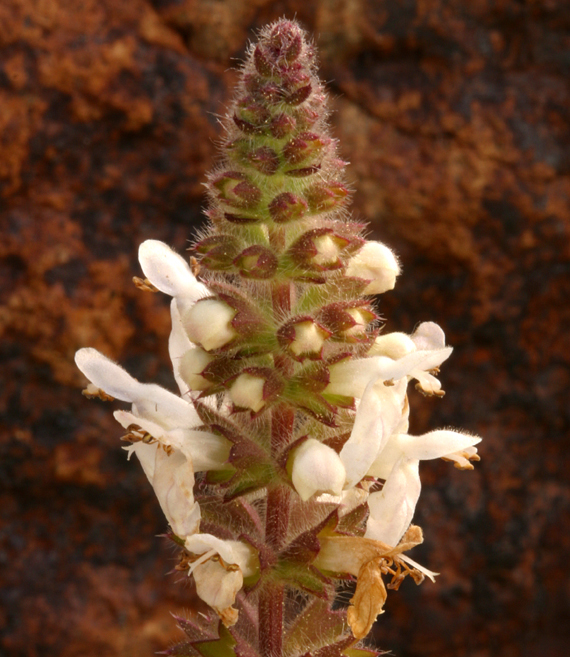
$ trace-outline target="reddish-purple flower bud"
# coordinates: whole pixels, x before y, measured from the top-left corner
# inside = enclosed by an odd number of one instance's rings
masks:
[[[261,245],[254,245],[247,248],[238,255],[234,261],[234,265],[240,270],[240,274],[245,278],[260,279],[268,279],[273,277],[277,269],[278,264],[278,260],[275,254],[269,249]]]
[[[268,110],[251,96],[247,96],[239,101],[236,106],[236,114],[238,118],[255,126],[260,126],[268,122],[270,115]]]
[[[263,320],[250,303],[240,296],[224,293],[218,293],[219,299],[236,312],[230,323],[233,329],[242,337],[251,337],[263,330]]]
[[[246,154],[247,160],[261,173],[267,175],[271,175],[275,174],[279,167],[280,163],[279,158],[275,151],[268,147],[261,147]]]
[[[300,87],[292,92],[285,98],[285,102],[290,105],[294,106],[299,105],[309,98],[312,90],[312,86],[309,82],[307,85]]]
[[[264,76],[269,77],[273,75],[273,65],[267,55],[263,50],[261,44],[258,43],[254,50],[254,64],[256,69],[260,74]]]
[[[336,269],[342,267],[342,262],[339,256],[343,250],[350,245],[350,240],[344,237],[335,234],[332,228],[321,228],[308,231],[301,236],[289,249],[289,253],[294,261],[298,264],[317,271],[322,271]]]
[[[324,212],[329,211],[341,205],[349,192],[345,185],[337,181],[329,181],[324,183],[320,183],[312,187],[305,192],[305,197],[308,201],[309,209],[313,212]]]
[[[218,234],[207,237],[196,244],[195,249],[197,253],[201,255],[200,264],[210,270],[226,270],[232,268],[233,264],[233,260],[238,249],[237,241],[234,237],[222,234]]]
[[[244,174],[238,171],[226,171],[212,181],[212,185],[218,192],[220,198],[227,204],[244,209],[251,209],[257,206],[261,197],[261,192],[259,188],[248,180]]]
[[[302,41],[300,32],[298,26],[288,21],[280,21],[278,25],[273,29],[267,42],[268,52],[276,62],[285,62],[290,63],[295,61],[300,55],[302,48]]]
[[[304,132],[297,137],[289,141],[285,146],[283,150],[283,154],[287,162],[291,164],[300,164],[316,158],[321,155],[325,147],[331,141],[314,133]]]
[[[301,178],[302,177],[307,177],[319,171],[321,167],[320,164],[310,166],[286,171],[285,172],[286,176],[295,177]]]
[[[306,105],[305,106],[297,108],[295,112],[295,118],[299,129],[308,129],[312,127],[316,122],[320,116],[318,111]],[[315,105],[312,102],[311,105]]]
[[[275,138],[280,139],[285,137],[292,133],[296,126],[296,122],[295,118],[286,114],[277,114],[272,120],[270,126],[270,132]]]
[[[269,211],[272,218],[276,223],[285,223],[300,219],[306,214],[308,207],[307,202],[300,197],[290,192],[284,192],[275,197],[269,204]]]
[[[356,301],[352,302],[338,302],[330,304],[321,309],[318,315],[318,320],[325,326],[331,330],[336,338],[351,342],[360,342],[368,338],[367,331],[367,327],[373,320],[377,319],[377,315],[371,310],[370,304],[364,301]]]

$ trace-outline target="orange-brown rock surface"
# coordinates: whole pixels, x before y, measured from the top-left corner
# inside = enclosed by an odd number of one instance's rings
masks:
[[[167,572],[174,566],[173,553],[158,535],[166,526],[143,474],[123,457],[109,406],[81,397],[82,378],[71,360],[77,347],[94,346],[125,364],[137,377],[172,386],[166,350],[169,321],[166,299],[137,291],[130,280],[139,273],[135,249],[144,238],[162,239],[182,250],[201,220],[202,180],[215,159],[217,122],[233,83],[232,67],[254,29],[283,15],[295,16],[314,34],[321,51],[321,71],[334,96],[334,130],[351,170],[357,215],[372,221],[374,233],[398,250],[405,270],[395,290],[383,297],[381,309],[390,330],[411,331],[418,321],[435,320],[444,327],[455,352],[441,374],[448,395],[441,402],[412,398],[415,432],[442,425],[458,425],[485,436],[476,472],[460,474],[444,462],[423,464],[424,491],[416,519],[425,528],[426,542],[414,557],[443,574],[436,585],[405,586],[390,598],[376,630],[377,643],[400,657],[566,656],[570,637],[569,534],[570,322],[570,7],[565,0],[319,0],[313,2],[253,0],[1,0],[0,13],[0,350],[2,357],[0,411],[0,655],[19,657],[145,657],[181,638],[168,611],[180,612],[195,604],[191,588]]]

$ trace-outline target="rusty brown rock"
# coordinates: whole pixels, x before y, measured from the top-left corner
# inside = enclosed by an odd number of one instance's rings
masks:
[[[414,432],[441,425],[461,426],[485,436],[476,472],[461,474],[443,462],[422,464],[423,493],[415,520],[425,529],[425,542],[414,557],[443,574],[436,585],[406,586],[390,597],[375,634],[379,645],[402,657],[567,655],[570,609],[566,559],[570,551],[569,414],[570,362],[570,136],[568,66],[570,13],[564,0],[486,2],[338,0],[307,2],[151,0],[4,0],[0,5],[0,326],[3,384],[0,398],[1,438],[0,653],[17,656],[150,655],[180,638],[170,614],[193,606],[192,591],[166,574],[174,565],[167,543],[154,537],[166,527],[143,475],[123,458],[109,405],[84,400],[72,356],[78,347],[91,345],[126,364],[137,377],[171,386],[166,349],[169,321],[165,299],[137,291],[130,281],[138,272],[135,249],[144,238],[161,239],[183,250],[200,219],[203,177],[215,158],[216,114],[224,111],[233,77],[225,71],[244,51],[252,29],[285,14],[295,15],[317,36],[323,73],[335,97],[334,129],[354,183],[356,213],[373,222],[374,234],[398,250],[405,270],[394,291],[381,298],[388,329],[410,331],[418,321],[438,320],[456,351],[441,373],[447,395],[441,402],[412,397]]]

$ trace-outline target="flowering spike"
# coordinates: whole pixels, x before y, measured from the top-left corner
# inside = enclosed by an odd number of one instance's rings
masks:
[[[369,632],[391,589],[397,589],[407,574],[418,583],[435,575],[403,554],[422,541],[421,529],[410,525],[421,489],[419,461],[439,457],[464,470],[474,466],[479,438],[454,430],[437,430],[418,436],[408,434],[409,383],[413,380],[425,396],[443,396],[437,373],[452,351],[438,325],[425,321],[410,335],[399,332],[379,335],[377,312],[368,296],[392,289],[401,268],[388,246],[363,239],[364,226],[347,217],[348,188],[336,143],[327,130],[327,96],[315,73],[315,50],[297,23],[283,19],[266,27],[248,53],[234,99],[223,122],[225,132],[220,163],[208,178],[208,223],[194,247],[192,266],[165,244],[149,239],[140,246],[139,257],[145,278],[138,281],[140,289],[159,290],[171,296],[172,333],[168,345],[180,397],[156,385],[140,383],[118,365],[93,349],[78,350],[75,362],[90,381],[86,396],[131,403],[132,408],[114,411],[130,456],[134,451],[155,492],[181,556],[177,569],[193,577],[198,597],[212,610],[198,621],[179,621],[190,642],[170,650],[168,654],[264,657],[355,657],[371,653],[355,646]],[[333,610],[335,581],[357,577],[356,591],[346,614]],[[294,611],[286,625],[283,609]]]

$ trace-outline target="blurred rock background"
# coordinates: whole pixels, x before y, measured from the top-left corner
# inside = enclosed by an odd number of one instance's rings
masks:
[[[172,551],[158,535],[166,526],[141,469],[126,462],[109,405],[81,397],[82,378],[72,363],[75,349],[91,345],[123,363],[136,377],[173,387],[166,350],[169,325],[167,298],[138,292],[130,281],[139,271],[135,251],[144,238],[162,239],[182,252],[202,218],[202,180],[216,158],[217,119],[231,95],[235,67],[255,29],[281,16],[296,17],[315,35],[334,110],[332,123],[355,188],[354,212],[371,223],[371,231],[399,252],[405,270],[394,291],[382,296],[380,308],[390,330],[412,331],[416,323],[430,319],[442,324],[455,351],[441,373],[447,396],[441,401],[412,396],[413,432],[453,424],[485,436],[476,470],[462,474],[444,462],[422,464],[423,493],[415,520],[425,528],[426,542],[413,556],[441,574],[436,585],[405,586],[391,597],[375,631],[378,645],[401,657],[565,657],[570,636],[570,481],[570,331],[570,5],[564,0],[4,0],[0,4],[0,438],[0,655],[14,657],[147,657],[181,638],[170,613],[192,608],[192,591],[168,572],[174,564]]]

